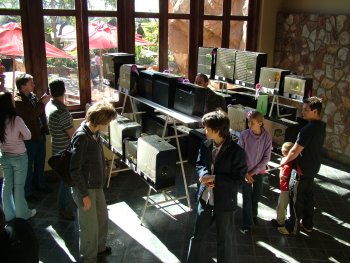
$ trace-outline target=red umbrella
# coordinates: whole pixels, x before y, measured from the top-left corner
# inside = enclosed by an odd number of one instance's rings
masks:
[[[0,26],[0,54],[4,55],[13,56],[24,56],[23,45],[22,31],[21,26],[17,23],[11,22]],[[72,59],[74,58],[63,51],[50,44],[45,41],[46,52],[46,56],[52,58],[67,58]]]
[[[0,26],[0,54],[8,56],[12,56],[13,63],[14,65],[14,56],[24,56],[23,43],[22,30],[20,24],[12,22],[5,24]],[[45,41],[46,52],[46,56],[52,58],[67,58],[72,59],[74,58],[63,51],[50,44]],[[15,67],[13,64],[13,82],[12,80],[13,93],[15,89],[14,85],[15,79]]]

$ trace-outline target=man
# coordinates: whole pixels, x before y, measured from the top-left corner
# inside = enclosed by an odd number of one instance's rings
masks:
[[[229,131],[229,120],[226,114],[221,110],[220,110],[203,115],[202,122],[206,133],[207,139],[201,146],[197,160],[195,172],[198,177],[201,184],[198,193],[198,205],[197,216],[193,236],[190,241],[187,262],[195,263],[200,262],[206,262],[205,257],[206,240],[209,230],[211,224],[216,220],[217,238],[217,261],[221,263],[225,262],[229,263],[233,262],[232,253],[232,247],[233,213],[237,208],[237,195],[238,189],[244,180],[247,169],[244,150],[232,140]]]
[[[35,86],[32,75],[27,74],[20,74],[16,80],[16,85],[19,92],[16,95],[14,99],[17,114],[22,118],[29,129],[32,135],[31,139],[25,141],[25,144],[28,156],[28,168],[25,186],[25,194],[27,201],[34,202],[39,199],[33,193],[35,187],[37,191],[48,193],[49,191],[45,184],[44,172],[46,152],[46,134],[48,134],[48,129],[45,116],[45,106],[50,99],[50,95],[44,94],[39,100],[33,92]]]
[[[75,131],[73,124],[73,119],[71,115],[64,104],[65,85],[62,80],[57,79],[50,82],[49,87],[52,98],[46,106],[46,115],[48,120],[48,124],[51,136],[52,146],[52,155],[56,154],[60,151],[66,149],[70,143],[70,140],[73,135]],[[59,214],[61,218],[69,220],[74,220],[74,216],[72,210],[70,210],[70,205],[72,202],[72,197],[70,192],[70,188],[64,185],[63,181],[60,181],[59,189],[58,194],[58,200]]]
[[[322,100],[317,97],[311,97],[304,100],[303,104],[302,113],[303,118],[308,122],[301,130],[298,135],[296,142],[287,156],[282,159],[281,166],[291,161],[295,160],[295,167],[292,171],[291,177],[289,185],[290,189],[290,217],[286,222],[285,227],[279,227],[278,231],[283,234],[297,234],[299,231],[299,227],[301,227],[307,232],[312,232],[313,224],[314,201],[313,198],[313,185],[314,179],[320,169],[322,148],[325,136],[326,124],[321,121],[320,115],[322,108]]]
[[[206,113],[217,110],[219,108],[220,108],[225,111],[227,111],[225,98],[220,95],[214,92],[209,86],[209,79],[206,74],[200,73],[196,76],[195,80],[195,84],[207,89],[207,93],[206,95],[204,113]]]

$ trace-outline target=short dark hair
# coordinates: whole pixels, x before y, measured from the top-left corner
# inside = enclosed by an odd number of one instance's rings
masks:
[[[310,97],[303,100],[304,105],[305,104],[308,104],[311,110],[315,110],[316,109],[318,113],[318,115],[320,115],[322,108],[322,99],[318,97],[314,96],[312,97]]]
[[[116,117],[117,113],[115,109],[111,103],[106,101],[99,101],[91,106],[88,110],[86,114],[86,120],[96,127],[98,125],[106,125]]]
[[[215,110],[217,111],[210,112],[206,114],[202,117],[202,122],[203,126],[210,128],[215,132],[219,132],[219,136],[223,138],[226,138],[230,136],[229,127],[230,129],[230,121],[226,113],[222,110]]]
[[[208,76],[202,73],[200,73],[196,76],[203,78],[203,79],[206,83],[210,81],[209,80]]]
[[[56,98],[64,95],[65,91],[65,86],[64,81],[59,79],[54,79],[56,80],[52,80],[49,84],[49,87],[50,93],[53,98]]]
[[[16,86],[19,92],[20,90],[21,92],[21,87],[27,83],[30,79],[33,79],[33,76],[29,74],[25,73],[24,74],[20,74],[20,75],[16,77]]]

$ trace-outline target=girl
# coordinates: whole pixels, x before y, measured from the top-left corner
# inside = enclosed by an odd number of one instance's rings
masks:
[[[28,140],[31,138],[31,134],[21,117],[17,116],[14,106],[14,102],[11,93],[5,92],[0,92],[0,161],[4,174],[4,179],[2,189],[2,203],[5,215],[6,221],[9,221],[14,218],[19,218],[28,219],[32,217],[36,214],[36,209],[32,210],[28,209],[27,203],[24,197],[24,185],[26,180],[28,164],[28,159],[25,146],[23,140]]]
[[[248,169],[242,189],[243,199],[243,225],[240,231],[244,234],[248,234],[253,224],[257,224],[258,204],[262,189],[263,183],[262,176],[267,164],[270,159],[272,148],[272,139],[270,135],[263,127],[264,116],[259,111],[253,111],[248,117],[248,125],[249,129],[243,131],[240,136],[239,141],[239,145],[245,150]]]

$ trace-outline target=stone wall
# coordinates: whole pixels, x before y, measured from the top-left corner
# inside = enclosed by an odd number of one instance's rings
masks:
[[[274,63],[274,67],[289,69],[297,74],[313,78],[313,94],[323,98],[324,104],[324,108],[322,114],[322,118],[327,124],[327,134],[324,146],[326,155],[332,159],[343,163],[350,164],[350,49],[350,16],[342,15],[289,14],[285,13],[279,13],[277,19],[277,24]]]

